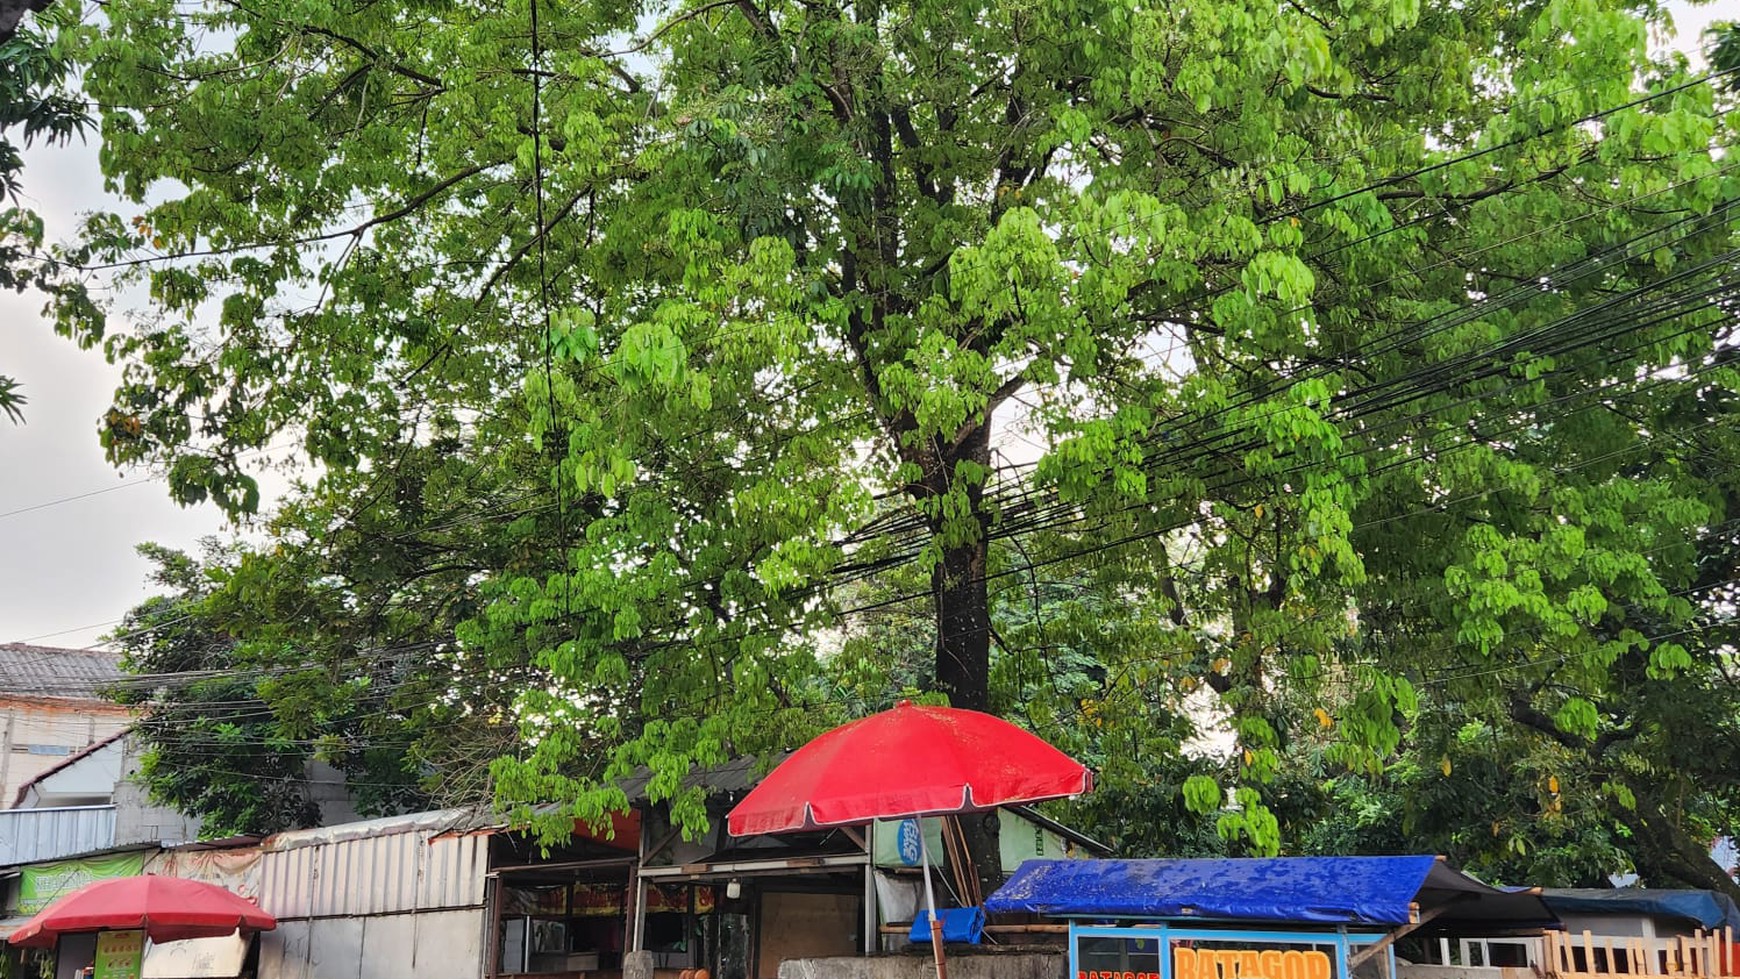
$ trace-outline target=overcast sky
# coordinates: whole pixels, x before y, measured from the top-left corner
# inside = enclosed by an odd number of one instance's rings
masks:
[[[201,536],[224,532],[223,521],[211,506],[183,509],[170,502],[163,482],[144,472],[119,473],[105,464],[95,431],[119,375],[96,351],[83,351],[54,334],[41,315],[38,297],[0,294],[0,373],[18,378],[28,399],[26,425],[14,426],[0,416],[0,642],[26,641],[58,646],[89,646],[112,630],[125,611],[147,595],[146,565],[133,551],[142,540],[193,549]],[[28,203],[44,216],[51,240],[68,238],[80,212],[116,205],[105,198],[93,146],[28,150],[24,180]],[[1726,0],[1694,7],[1680,0],[1669,4],[1679,28],[1679,45],[1687,46],[1710,20],[1740,18],[1740,0]]]

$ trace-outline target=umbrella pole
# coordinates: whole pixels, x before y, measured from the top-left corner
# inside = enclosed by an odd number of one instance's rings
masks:
[[[931,877],[931,870],[928,860],[928,849],[926,844],[922,817],[916,817],[926,897],[929,912],[931,937],[938,979],[947,979],[943,940],[943,927],[938,914]]]

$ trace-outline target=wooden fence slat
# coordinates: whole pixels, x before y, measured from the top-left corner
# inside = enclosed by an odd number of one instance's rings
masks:
[[[1740,957],[1735,948],[1736,929],[1725,927],[1717,929],[1699,929],[1690,934],[1652,938],[1633,936],[1596,936],[1591,929],[1579,933],[1547,932],[1540,935],[1536,971],[1544,979],[1740,979]]]

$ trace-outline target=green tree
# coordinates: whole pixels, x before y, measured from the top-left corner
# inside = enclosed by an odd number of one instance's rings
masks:
[[[147,545],[140,552],[155,563],[154,583],[171,591],[143,602],[125,617],[114,639],[123,653],[123,666],[141,678],[120,688],[118,699],[143,711],[135,732],[147,744],[140,775],[156,800],[202,817],[205,832],[214,836],[269,832],[317,824],[317,812],[307,790],[308,750],[289,738],[265,735],[273,713],[258,690],[264,674],[255,673],[233,639],[206,622],[204,606],[214,584],[203,568],[184,553]],[[163,677],[162,688],[152,689],[155,677]]]
[[[1625,654],[1645,656],[1656,680],[1690,666],[1671,634],[1698,614],[1684,594],[1695,538],[1724,514],[1706,479],[1669,459],[1639,475],[1635,459],[1662,446],[1645,409],[1664,387],[1735,383],[1712,357],[1732,276],[1728,97],[1646,43],[1657,8],[1611,1],[1147,4],[1092,0],[993,5],[947,0],[621,4],[302,3],[278,7],[115,0],[74,39],[103,119],[105,171],[140,214],[95,216],[63,259],[149,286],[153,314],[108,339],[127,376],[103,435],[114,460],[165,462],[174,494],[247,512],[258,501],[243,455],[289,431],[320,468],[301,545],[342,533],[387,472],[449,419],[478,473],[545,474],[528,506],[557,519],[532,541],[507,521],[489,532],[540,557],[481,562],[457,646],[543,671],[513,705],[526,745],[495,766],[503,800],[563,800],[584,817],[620,801],[600,781],[650,763],[662,794],[692,762],[787,745],[841,713],[817,674],[828,633],[861,612],[836,585],[916,567],[931,653],[914,680],[964,706],[1012,711],[1038,662],[1081,690],[1032,702],[1037,725],[1105,699],[1093,734],[1117,783],[1133,749],[1177,750],[1182,699],[1210,690],[1234,746],[1227,769],[1178,780],[1177,797],[1239,846],[1270,851],[1282,841],[1274,797],[1289,732],[1335,706],[1325,765],[1372,774],[1396,758],[1426,675],[1452,662],[1526,667],[1546,635],[1586,701]],[[1041,565],[1054,580],[1095,579],[1099,601],[1038,624],[993,658],[996,592]],[[1036,466],[1009,468],[992,455],[997,433],[1018,430],[1040,445]],[[84,338],[105,331],[100,309],[67,306],[62,328]],[[1444,648],[1376,642],[1365,623],[1436,636]],[[1097,625],[1124,629],[1131,646],[1062,648]]]
[[[1736,532],[1735,398],[1730,387],[1697,376],[1650,389],[1644,398],[1613,397],[1600,411],[1653,433],[1602,461],[1608,476],[1587,486],[1609,493],[1638,488],[1637,506],[1654,487],[1676,483],[1698,490],[1711,513],[1721,514],[1690,542],[1675,537],[1623,547],[1676,571],[1666,595],[1630,592],[1604,581],[1601,592],[1627,607],[1597,609],[1577,603],[1591,592],[1584,583],[1567,598],[1567,610],[1595,623],[1586,635],[1551,625],[1552,609],[1505,628],[1512,652],[1482,665],[1450,654],[1447,631],[1424,626],[1418,609],[1373,609],[1371,639],[1425,644],[1435,652],[1420,661],[1437,675],[1410,734],[1417,763],[1408,784],[1409,823],[1448,842],[1445,852],[1479,854],[1494,876],[1564,883],[1599,881],[1614,871],[1635,870],[1651,885],[1723,889],[1740,896],[1733,879],[1707,857],[1713,838],[1733,831],[1737,783],[1732,775],[1740,704],[1734,653],[1733,591],[1740,578]],[[1610,515],[1573,543],[1560,532],[1543,535],[1544,552],[1502,577],[1514,584],[1526,567],[1543,576],[1600,574],[1608,559],[1600,551],[1636,532]],[[1735,361],[1731,335],[1707,365],[1712,373]],[[1563,424],[1590,423],[1574,416]]]
[[[44,229],[40,217],[20,204],[22,160],[21,150],[35,142],[64,145],[83,132],[90,121],[82,101],[66,91],[71,64],[48,37],[55,25],[20,24],[26,8],[47,4],[22,4],[0,8],[0,195],[7,206],[0,210],[0,288],[21,292],[35,286],[47,288],[51,295],[65,291],[42,252]],[[0,413],[21,424],[26,400],[16,379],[0,373]],[[42,19],[64,23],[64,15],[55,14]]]
[[[319,824],[311,783],[311,762],[326,762],[344,774],[352,803],[364,815],[384,815],[444,805],[475,805],[489,802],[488,765],[498,754],[514,750],[513,727],[498,713],[525,674],[501,663],[473,670],[451,651],[451,624],[444,644],[438,603],[453,600],[436,583],[418,591],[369,591],[368,574],[394,559],[391,542],[358,528],[350,541],[295,552],[294,559],[275,563],[266,555],[211,544],[200,558],[148,544],[140,551],[157,565],[152,580],[165,591],[131,610],[112,639],[135,678],[121,685],[119,699],[142,712],[136,732],[147,746],[141,778],[157,799],[203,817],[208,835],[258,834]],[[399,633],[413,616],[427,616],[412,638]],[[418,580],[427,583],[441,574],[428,570]]]

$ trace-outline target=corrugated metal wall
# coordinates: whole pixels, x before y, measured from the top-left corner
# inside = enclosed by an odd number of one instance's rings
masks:
[[[109,850],[115,846],[116,815],[114,806],[0,810],[0,867],[59,859]]]
[[[484,968],[483,934],[486,914],[481,908],[374,917],[283,921],[275,931],[260,934],[259,979],[478,979]]]
[[[489,836],[481,834],[441,835],[434,829],[419,828],[411,831],[333,840],[269,840],[263,848],[260,869],[260,905],[279,918],[319,918],[346,915],[354,916],[479,907],[485,902]]]
[[[279,919],[278,929],[260,935],[260,979],[476,979],[483,972],[489,835],[455,831],[454,813],[434,813],[347,824],[274,836],[260,845],[259,904]]]

